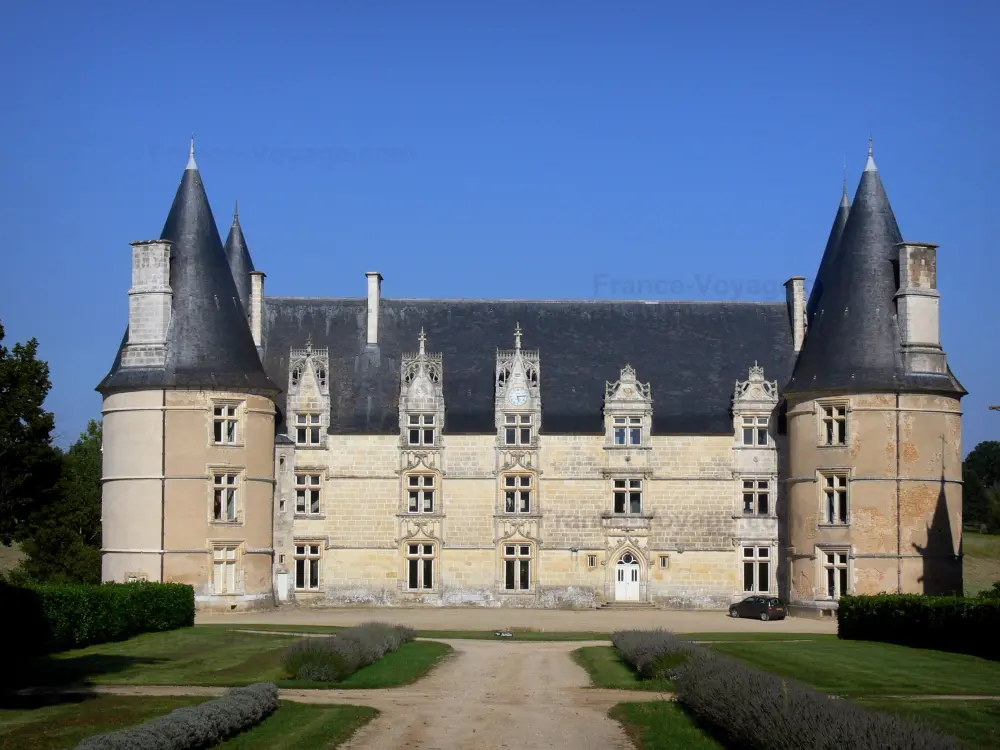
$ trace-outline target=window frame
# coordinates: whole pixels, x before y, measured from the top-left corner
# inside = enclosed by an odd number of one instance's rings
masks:
[[[242,523],[243,519],[241,499],[243,479],[243,470],[232,467],[212,467],[209,471],[210,478],[209,487],[209,520],[211,524],[238,525]],[[232,517],[228,515],[229,498],[219,499],[220,491],[227,491],[231,495]],[[233,482],[225,481],[220,483],[219,478],[233,478]]]
[[[242,575],[241,558],[241,544],[232,542],[224,543],[217,542],[212,544],[211,590],[213,596],[229,596],[241,594]],[[222,589],[217,585],[218,581],[217,569],[221,560],[224,569],[230,569],[232,577],[232,590],[229,590],[228,580],[229,575],[225,573]],[[232,557],[227,556],[226,552],[232,552]],[[220,559],[220,553],[224,554]]]
[[[751,596],[767,596],[772,592],[775,568],[773,550],[772,546],[755,543],[744,543],[739,545],[740,555],[740,578],[743,595]],[[767,588],[761,588],[761,571],[765,571],[767,580]],[[751,588],[747,588],[748,582],[748,571],[749,575]]]
[[[302,468],[294,470],[295,516],[323,516],[324,512],[323,504],[324,477],[322,472],[311,469]],[[316,510],[311,510],[312,498],[309,493],[316,493]],[[300,491],[303,495],[302,506],[300,510]],[[315,482],[308,481],[300,482],[300,478],[307,480],[315,479]]]
[[[502,513],[506,515],[529,515],[536,512],[535,507],[535,482],[534,475],[529,472],[508,472],[501,475],[501,491]],[[527,499],[527,509],[522,508],[526,495]],[[508,506],[508,494],[512,504]],[[514,484],[509,484],[509,480],[513,480]]]
[[[406,433],[405,437],[407,446],[433,446],[437,444],[438,427],[436,414],[429,412],[408,413],[405,427]],[[414,437],[418,438],[415,442]]]
[[[853,587],[853,555],[849,546],[825,546],[816,548],[819,573],[819,587],[821,595],[817,598],[830,601],[838,601],[843,595],[852,593]],[[833,571],[833,593],[830,592],[830,575]],[[841,583],[846,583],[846,591],[842,589]],[[829,560],[830,556],[834,557],[833,562]]]
[[[529,542],[519,541],[504,541],[500,546],[501,568],[500,590],[505,594],[528,594],[534,591],[533,581],[534,565],[534,545]]]
[[[501,428],[503,432],[503,445],[510,446],[530,447],[534,445],[535,431],[534,414],[528,413],[504,413],[504,419]]]
[[[611,498],[611,511],[614,516],[644,516],[644,480],[640,477],[616,477],[612,479]],[[639,509],[633,510],[634,495],[638,495]],[[622,495],[623,510],[618,511],[618,495]]]
[[[774,494],[771,490],[771,477],[743,476],[740,480],[739,498],[740,506],[739,514],[743,517],[755,517],[766,518],[775,516]],[[760,512],[760,497],[766,498],[766,512]],[[751,510],[747,509],[747,497],[751,498]]]
[[[425,471],[415,471],[405,474],[404,489],[406,496],[406,512],[415,515],[438,513],[438,478],[436,473]],[[431,508],[426,509],[427,494],[430,494]],[[415,498],[416,502],[416,509],[412,506]],[[418,480],[417,484],[412,483],[414,479]]]
[[[244,446],[243,437],[243,401],[218,400],[212,402],[212,412],[210,441],[213,446],[234,447]],[[227,425],[232,431],[232,437],[229,439]]]
[[[405,590],[410,593],[427,592],[433,592],[437,590],[436,583],[436,562],[437,542],[421,540],[407,540],[404,544],[403,554],[404,558],[404,574],[403,581]],[[430,585],[427,585],[428,562],[430,574]],[[415,587],[411,586],[413,579],[418,583]]]
[[[310,593],[322,590],[322,564],[324,549],[324,544],[316,540],[296,539],[294,543],[292,559],[293,563],[293,590],[298,593]],[[302,579],[307,585],[300,586],[300,561],[302,565]],[[314,578],[316,585],[311,585]]]
[[[610,442],[613,447],[620,448],[641,447],[645,444],[644,440],[646,431],[642,415],[612,415],[610,419]]]
[[[825,469],[817,471],[819,490],[820,512],[820,526],[829,527],[847,527],[851,525],[852,519],[851,496],[851,469]],[[832,486],[829,480],[834,480]]]
[[[300,448],[312,448],[323,447],[323,423],[321,411],[295,411],[294,428],[294,444]],[[302,431],[303,438],[300,442],[300,431]],[[315,441],[310,439],[316,437]]]
[[[597,554],[587,554],[587,566],[589,569],[593,569],[597,567]]]
[[[817,416],[818,446],[825,448],[845,448],[849,442],[849,419],[850,405],[848,401],[838,400],[834,401],[817,401]],[[838,425],[840,425],[840,441],[835,440]]]
[[[771,416],[763,414],[742,414],[740,420],[740,445],[745,448],[768,448],[773,446],[773,441],[770,436]]]

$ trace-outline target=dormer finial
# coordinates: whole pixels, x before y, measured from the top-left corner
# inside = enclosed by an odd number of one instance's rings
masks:
[[[307,338],[306,345],[306,349],[307,353],[311,354],[312,350],[312,342],[311,333]]]
[[[418,337],[419,347],[419,354],[424,356],[425,352],[425,346],[426,338],[425,332],[422,326]]]
[[[518,322],[516,325],[515,334],[515,349],[520,351],[521,345],[521,341],[522,331]]]
[[[195,159],[195,149],[194,134],[192,133],[190,140],[189,159],[186,166],[186,170],[197,170],[198,168]]]

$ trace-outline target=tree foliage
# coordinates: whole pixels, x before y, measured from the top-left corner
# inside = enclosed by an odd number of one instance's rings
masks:
[[[26,521],[36,509],[49,501],[60,476],[60,452],[52,445],[51,435],[55,417],[42,406],[51,387],[48,364],[37,358],[38,343],[35,338],[9,349],[2,345],[4,330],[0,323],[0,542],[7,545],[24,537]]]
[[[966,523],[978,526],[984,526],[990,533],[1000,533],[1000,441],[982,441],[970,452],[963,463],[963,516]]]

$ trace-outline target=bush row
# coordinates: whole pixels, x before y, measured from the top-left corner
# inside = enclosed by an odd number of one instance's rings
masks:
[[[278,708],[278,688],[272,683],[258,683],[247,687],[235,688],[223,697],[192,706],[183,707],[134,727],[85,739],[77,746],[77,750],[199,750],[212,747],[241,732],[256,726]]]
[[[638,673],[645,679],[671,679],[677,674],[677,668],[685,662],[695,650],[696,645],[678,638],[667,631],[661,630],[649,631],[631,630],[615,632],[612,636],[612,643],[626,661],[634,666]]]
[[[1000,661],[1000,600],[988,598],[934,597],[916,595],[901,595],[881,594],[873,596],[841,596],[838,607],[838,634],[839,638],[887,642],[902,645],[968,654]]]
[[[664,631],[653,631],[642,634],[634,632],[614,633],[613,642],[625,645],[618,652],[642,673],[642,668],[630,659],[630,653],[646,661],[660,659],[667,655],[684,656],[684,665],[671,671],[678,700],[700,720],[710,727],[728,744],[760,750],[823,750],[827,748],[850,748],[858,750],[959,750],[962,746],[953,738],[938,733],[913,720],[869,710],[848,701],[829,696],[795,681],[749,667],[740,661],[723,656]]]
[[[168,630],[193,625],[195,608],[193,587],[187,585],[168,583],[144,583],[126,584],[47,584],[24,586],[0,585],[0,611],[18,613],[12,622],[19,647],[24,655],[35,655],[112,641],[123,640],[141,633]]]
[[[284,653],[283,664],[294,679],[322,682],[333,682],[340,681],[359,669],[374,663],[389,653],[415,638],[416,632],[409,628],[374,622],[347,629],[329,637],[319,638],[306,638],[289,647]]]

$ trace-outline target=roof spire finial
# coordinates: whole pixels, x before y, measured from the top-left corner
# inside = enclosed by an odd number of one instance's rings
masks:
[[[873,139],[871,134],[869,138],[869,143],[867,160],[864,171],[878,171],[873,157]]]
[[[419,337],[418,335],[419,349],[419,354],[424,356],[425,352],[425,343],[427,338],[423,327],[421,327]]]
[[[848,192],[847,173],[846,154],[844,155],[843,174],[843,186],[841,204],[840,202],[841,207],[848,208],[850,207],[850,201]]]
[[[522,331],[518,322],[514,333],[515,335],[515,349],[520,351],[521,345],[521,341]]]
[[[195,149],[194,134],[192,133],[190,141],[189,159],[186,166],[186,170],[197,170],[198,168],[195,159]]]

